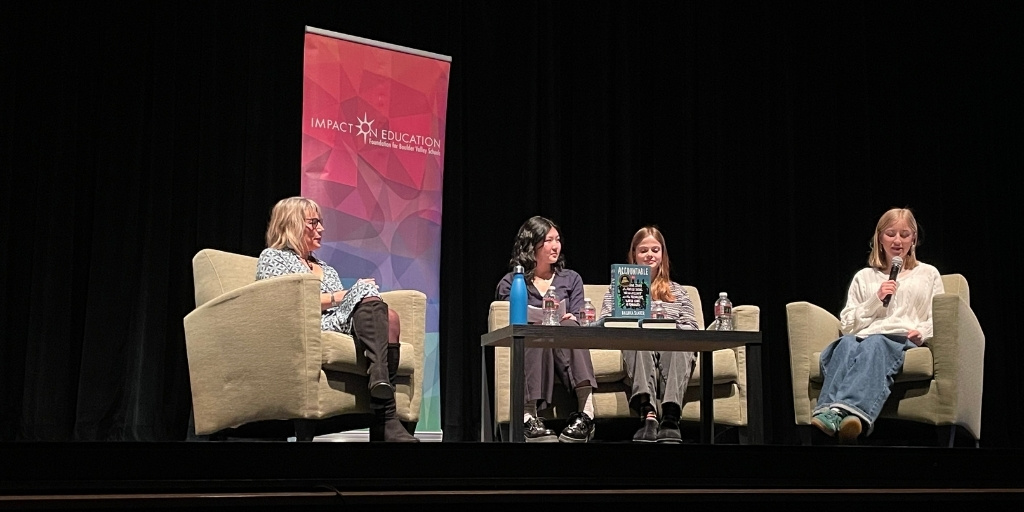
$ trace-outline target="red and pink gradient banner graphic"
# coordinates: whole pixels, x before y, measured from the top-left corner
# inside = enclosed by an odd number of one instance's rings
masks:
[[[350,36],[306,28],[304,62],[301,194],[319,202],[326,227],[322,247],[316,254],[337,269],[347,287],[359,278],[374,277],[382,290],[415,289],[427,295],[427,346],[423,401],[418,431],[440,431],[440,398],[437,349],[443,160],[450,58]]]

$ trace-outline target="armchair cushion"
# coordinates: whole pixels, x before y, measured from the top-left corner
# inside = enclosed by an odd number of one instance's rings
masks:
[[[322,332],[323,352],[322,365],[325,369],[359,375],[365,373],[368,366],[368,361],[362,352],[357,353],[354,339],[348,335],[331,332]],[[415,347],[410,344],[402,344],[400,348],[400,359],[398,371],[398,376],[411,376],[414,371]]]
[[[737,382],[740,378],[738,369],[737,358],[734,350],[719,350],[712,352],[714,374],[713,381],[715,385]],[[699,387],[700,381],[700,367],[699,360],[692,371],[689,385]],[[698,353],[698,360],[700,356]]]
[[[621,351],[616,350],[592,349],[590,352],[596,378],[599,384],[605,383],[618,382],[626,378],[626,371],[622,360]]]
[[[350,335],[332,332],[323,332],[323,353],[322,364],[325,369],[361,375],[365,375],[368,362],[362,352],[357,353],[354,340]],[[409,325],[402,312],[409,312],[409,323],[415,320],[418,300],[422,293],[410,290],[382,292],[381,297],[389,307],[399,313],[402,324],[402,334],[405,339],[408,330],[409,336],[422,338],[425,333],[420,332],[415,325]],[[400,361],[398,371],[398,376],[410,376],[417,371],[417,361],[422,361],[422,357],[416,353],[416,347],[422,345],[423,340],[419,339],[415,342],[407,338],[400,346]]]

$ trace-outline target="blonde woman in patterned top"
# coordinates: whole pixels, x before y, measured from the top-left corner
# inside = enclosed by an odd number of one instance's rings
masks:
[[[631,386],[630,406],[639,413],[642,419],[642,425],[632,439],[637,442],[680,443],[681,439],[679,424],[684,394],[695,363],[695,353],[679,351],[636,351],[622,350],[622,357]],[[651,299],[663,301],[666,318],[675,318],[677,328],[694,330],[698,328],[692,303],[684,287],[670,279],[670,263],[664,237],[656,226],[645,226],[636,232],[632,239],[627,259],[629,264],[644,264],[651,267]],[[613,307],[613,290],[610,285],[602,304],[600,317],[610,317]],[[660,400],[660,419],[657,405]]]
[[[346,291],[336,270],[313,254],[321,245],[324,228],[320,207],[313,200],[303,197],[291,197],[279,201],[273,208],[266,235],[267,248],[261,252],[257,265],[256,280],[297,273],[314,273],[320,280],[321,329],[351,335],[368,359],[369,390],[375,418],[370,430],[370,441],[418,442],[397,419],[394,393],[394,381],[399,364],[399,318],[381,298],[374,279],[361,279]]]

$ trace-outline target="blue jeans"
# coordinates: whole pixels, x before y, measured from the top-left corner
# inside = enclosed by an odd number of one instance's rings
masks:
[[[870,433],[885,401],[889,395],[894,376],[903,365],[906,350],[916,346],[904,336],[876,334],[860,339],[853,335],[845,335],[833,342],[821,353],[820,362],[824,382],[813,415],[830,408],[842,409],[859,417],[868,427],[866,433]]]

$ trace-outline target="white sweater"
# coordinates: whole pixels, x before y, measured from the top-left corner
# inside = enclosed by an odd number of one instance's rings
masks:
[[[847,302],[840,315],[842,333],[865,337],[872,334],[891,334],[906,335],[909,330],[917,329],[925,341],[933,336],[932,311],[932,300],[935,295],[944,293],[941,275],[935,267],[919,261],[915,269],[902,271],[897,278],[898,288],[887,307],[883,306],[882,302],[877,295],[880,285],[889,278],[889,274],[870,267],[857,271],[849,288]]]

